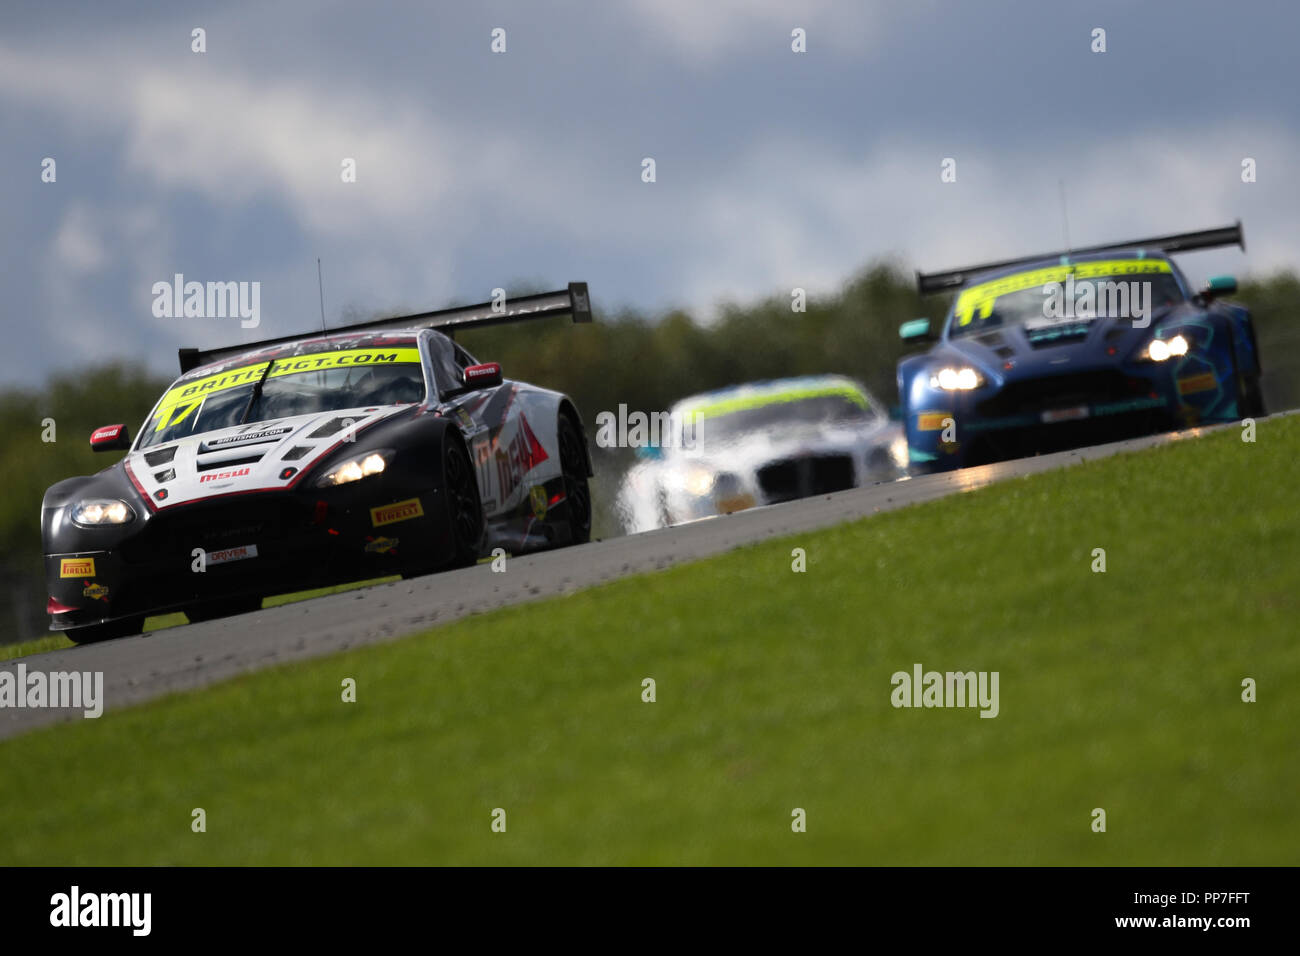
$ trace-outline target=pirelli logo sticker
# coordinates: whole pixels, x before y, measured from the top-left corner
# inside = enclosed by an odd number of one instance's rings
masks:
[[[92,578],[96,575],[94,558],[80,558],[78,559],[62,559],[60,565],[60,578]]]
[[[269,363],[260,363],[233,369],[188,382],[178,383],[164,395],[155,412],[155,430],[160,431],[181,421],[200,407],[208,395],[225,390],[255,383],[261,379]],[[275,359],[267,377],[268,381],[283,376],[357,366],[407,364],[420,365],[419,349],[410,347],[343,350]]]
[[[967,325],[976,318],[983,319],[991,315],[997,297],[1052,283],[1063,283],[1069,277],[1076,279],[1129,279],[1143,275],[1168,274],[1172,271],[1168,261],[1153,259],[1122,259],[1097,261],[1050,267],[1018,273],[964,289],[958,296],[954,312],[959,327]]]
[[[925,431],[941,430],[945,427],[944,422],[952,418],[951,413],[943,412],[923,412],[918,414],[917,425],[918,430]]]
[[[369,509],[373,527],[380,527],[422,516],[424,514],[420,500],[417,497],[392,504]]]

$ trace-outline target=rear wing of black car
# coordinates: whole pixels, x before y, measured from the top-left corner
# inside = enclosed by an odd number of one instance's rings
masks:
[[[1051,252],[986,263],[935,273],[916,272],[918,289],[921,295],[954,290],[964,285],[976,274],[1050,258],[1140,248],[1167,253],[1174,253],[1233,245],[1238,245],[1245,251],[1244,233],[1239,219],[1234,225],[1197,231]]]
[[[587,282],[571,282],[566,289],[502,299],[478,304],[379,319],[313,332],[204,350],[193,348],[181,348],[178,353],[181,373],[232,356],[270,346],[339,333],[408,329],[436,329],[450,336],[458,329],[477,328],[558,316],[571,316],[574,323],[589,323],[593,320]]]

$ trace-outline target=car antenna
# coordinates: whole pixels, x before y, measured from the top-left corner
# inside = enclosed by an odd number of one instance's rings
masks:
[[[327,331],[326,327],[323,303],[323,281],[321,269],[321,261],[319,256],[317,260],[318,268],[318,287],[320,298],[320,307],[322,327],[322,332]]]
[[[1068,215],[1064,179],[1059,179],[1058,184],[1062,215],[1065,254],[1064,258],[1068,260],[1071,248],[1070,244],[1068,224]]]

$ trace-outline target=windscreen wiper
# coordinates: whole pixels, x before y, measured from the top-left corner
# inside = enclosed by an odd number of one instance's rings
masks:
[[[238,424],[246,424],[249,416],[254,405],[261,396],[264,382],[275,364],[273,359],[268,364],[262,375],[255,384],[252,391],[248,402],[242,414]]]

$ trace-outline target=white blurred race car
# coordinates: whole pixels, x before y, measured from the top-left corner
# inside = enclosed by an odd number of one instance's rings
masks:
[[[657,447],[637,448],[639,461],[626,473],[616,501],[620,518],[630,533],[899,478],[906,473],[907,451],[902,430],[860,383],[841,376],[824,375],[782,379],[727,388],[686,398],[675,405],[669,415],[668,437]]]

